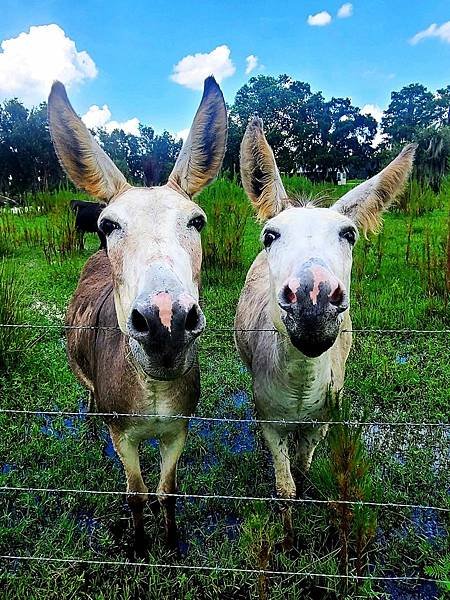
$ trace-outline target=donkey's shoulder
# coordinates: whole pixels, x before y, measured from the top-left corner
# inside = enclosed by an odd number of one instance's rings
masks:
[[[93,326],[97,325],[99,313],[107,298],[111,297],[112,289],[112,279],[111,268],[108,257],[105,252],[101,250],[94,254],[86,263],[80,276],[79,282],[68,309],[66,320],[67,325],[74,325]]]

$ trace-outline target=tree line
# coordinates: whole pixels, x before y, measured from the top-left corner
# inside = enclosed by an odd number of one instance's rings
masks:
[[[345,171],[350,178],[365,178],[375,173],[407,142],[419,142],[416,176],[437,190],[447,170],[450,153],[450,86],[431,92],[422,84],[414,83],[392,92],[391,99],[380,124],[370,115],[364,114],[346,98],[325,98],[321,92],[314,92],[308,83],[295,80],[287,75],[273,76],[260,75],[250,79],[237,93],[233,104],[229,107],[229,138],[223,169],[233,175],[239,172],[239,146],[249,118],[256,113],[264,120],[266,134],[282,171],[286,173],[300,173],[315,181],[334,181],[338,171]],[[53,190],[68,183],[54,153],[47,125],[47,107],[45,103],[31,109],[26,108],[17,98],[0,103],[0,194],[15,197],[30,192]],[[153,185],[166,181],[183,142],[166,131],[157,135],[151,126],[140,124],[139,135],[133,135],[118,129],[111,132],[101,129],[93,132],[101,144],[131,183]],[[374,148],[373,142],[379,126],[384,140]]]

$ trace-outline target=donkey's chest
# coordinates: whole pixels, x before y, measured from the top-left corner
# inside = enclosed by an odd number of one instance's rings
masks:
[[[331,379],[331,370],[327,364],[306,364],[303,360],[287,362],[285,366],[268,374],[255,390],[255,396],[258,412],[264,418],[278,420],[309,420],[321,417],[327,400],[327,395]]]
[[[168,387],[157,385],[144,385],[141,390],[133,411],[138,417],[130,419],[125,428],[129,436],[138,440],[143,440],[153,437],[159,439],[167,435],[174,435],[186,426],[187,418],[194,412],[198,398],[187,389],[175,387]]]

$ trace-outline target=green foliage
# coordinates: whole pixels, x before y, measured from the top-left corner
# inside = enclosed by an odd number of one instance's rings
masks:
[[[362,114],[358,108],[353,106],[348,98],[336,98],[326,101],[321,92],[313,93],[309,84],[294,80],[287,75],[281,75],[277,77],[260,75],[251,79],[237,93],[234,103],[230,108],[228,148],[224,164],[225,168],[233,172],[238,172],[239,145],[249,118],[256,113],[263,119],[267,139],[274,151],[280,171],[288,173],[294,172],[300,167],[313,179],[319,181],[328,180],[332,182],[336,169],[346,166],[356,172],[362,168],[365,174],[366,165],[373,153],[371,144],[376,132],[377,125],[373,117]]]
[[[424,570],[427,575],[435,578],[440,581],[439,586],[444,592],[450,593],[450,552],[438,558],[438,560],[432,565],[426,566]]]
[[[8,263],[0,259],[0,324],[13,325],[22,324],[24,316],[24,309],[23,290],[14,268]],[[0,372],[11,365],[14,359],[17,359],[18,352],[22,349],[22,343],[24,338],[22,330],[11,327],[0,328]]]
[[[408,182],[404,190],[394,205],[393,210],[402,212],[412,217],[421,215],[439,208],[443,205],[443,198],[435,193],[431,187],[425,183],[421,182],[417,179],[411,178]]]
[[[423,85],[416,83],[404,87],[399,91],[393,91],[391,95],[391,101],[382,119],[382,128],[384,133],[387,134],[391,143],[403,144],[409,141],[415,140],[418,132],[422,129],[433,125],[438,115],[438,109],[434,95]]]
[[[362,575],[366,562],[368,547],[375,535],[377,520],[377,514],[375,508],[364,505],[351,505],[344,502],[369,502],[375,500],[375,488],[371,473],[371,464],[365,448],[362,436],[362,426],[354,426],[341,423],[351,420],[351,406],[348,398],[344,398],[339,406],[338,399],[330,397],[330,420],[341,422],[330,426],[327,439],[329,455],[321,464],[320,474],[322,487],[327,490],[330,498],[339,500],[344,503],[331,505],[331,516],[339,533],[340,545],[340,565],[342,574],[348,574],[350,567],[350,559],[354,557],[356,574]]]
[[[423,185],[431,187],[434,193],[438,194],[445,176],[448,171],[448,165],[450,153],[450,127],[446,126],[439,129],[433,127],[419,131],[415,138],[418,143],[414,164],[414,175]]]
[[[223,278],[234,269],[241,266],[243,261],[244,236],[247,221],[252,212],[250,204],[243,190],[236,182],[222,178],[217,180],[203,191],[198,198],[199,203],[205,211],[208,222],[202,233],[203,265],[207,277],[219,276]]]

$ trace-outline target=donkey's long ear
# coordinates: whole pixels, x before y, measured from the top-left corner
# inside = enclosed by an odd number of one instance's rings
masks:
[[[64,85],[56,80],[52,87],[48,103],[48,116],[51,136],[58,159],[72,181],[91,195],[107,202],[120,192],[129,187],[124,176],[97,143],[84,124],[75,112],[68,99]]]
[[[264,221],[274,216],[284,209],[288,205],[287,196],[276,163],[274,155],[264,135],[262,119],[254,116],[248,123],[241,145],[240,154],[240,166],[242,183],[245,190],[256,210],[258,219]]]
[[[354,188],[337,201],[331,208],[349,217],[362,229],[364,233],[377,231],[380,225],[382,212],[387,209],[399,192],[401,192],[411,172],[417,144],[409,144],[403,148],[402,152],[384,169],[375,176]]]
[[[223,95],[213,76],[209,76],[205,81],[202,99],[193,121],[189,134],[183,145],[174,167],[169,177],[168,185],[180,188],[186,194],[190,197],[195,195],[216,177],[221,167],[226,148],[227,132],[227,113]]]

